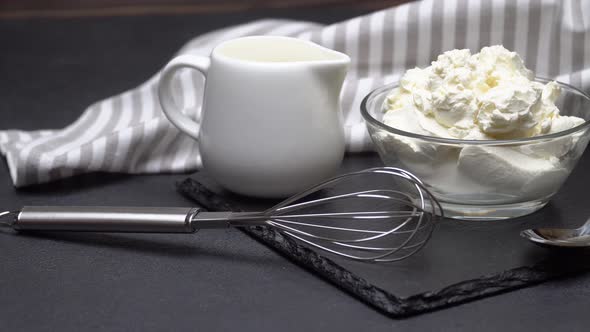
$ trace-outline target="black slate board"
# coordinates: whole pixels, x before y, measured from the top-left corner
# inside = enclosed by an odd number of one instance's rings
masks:
[[[439,225],[431,241],[423,251],[405,261],[387,264],[372,264],[347,260],[331,254],[312,250],[276,230],[266,227],[241,228],[245,233],[381,312],[393,318],[400,318],[420,314],[535,285],[544,282],[583,273],[590,272],[590,250],[581,249],[551,249],[536,247],[518,236],[521,229],[547,224],[554,226],[572,226],[576,223],[560,222],[559,212],[555,206],[551,205],[532,215],[507,221],[483,222],[444,220]],[[178,191],[210,211],[223,211],[258,210],[270,206],[275,202],[240,197],[223,190],[207,177],[206,173],[198,173],[177,184]],[[472,269],[466,269],[464,265],[469,265]]]

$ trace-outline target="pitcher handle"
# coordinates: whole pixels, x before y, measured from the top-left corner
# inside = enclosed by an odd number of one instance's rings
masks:
[[[180,55],[170,61],[165,67],[161,73],[158,88],[158,96],[163,112],[170,122],[183,132],[195,139],[198,139],[200,128],[200,123],[195,121],[187,116],[183,111],[175,102],[173,98],[173,88],[172,83],[174,75],[179,69],[186,68],[194,69],[200,71],[206,78],[210,63],[210,59],[207,57],[192,55]]]

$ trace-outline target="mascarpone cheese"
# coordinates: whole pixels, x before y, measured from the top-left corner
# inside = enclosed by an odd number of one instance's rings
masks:
[[[560,88],[554,81],[547,84],[533,81],[534,75],[525,66],[518,54],[509,51],[502,46],[485,47],[478,53],[472,55],[469,50],[452,50],[440,55],[429,67],[409,69],[401,79],[398,87],[392,90],[384,103],[385,112],[382,120],[386,125],[405,131],[434,137],[476,140],[490,140],[524,138],[553,133],[569,129],[581,124],[585,120],[571,116],[561,116],[555,103],[560,94]],[[560,161],[575,145],[574,137],[564,137],[539,143],[511,147],[507,146],[445,145],[399,135],[390,135],[381,145],[384,150],[393,152],[399,160],[409,165],[410,170],[418,170],[431,186],[453,186],[463,188],[465,193],[471,190],[495,192],[498,187],[519,197],[539,197],[550,194],[569,173]]]
[[[429,66],[423,69],[415,68],[407,71],[400,81],[400,85],[388,95],[386,105],[388,113],[403,109],[408,109],[426,116],[421,123],[425,126],[438,129],[434,136],[464,139],[508,139],[529,137],[553,132],[551,128],[554,121],[560,117],[554,101],[560,96],[560,88],[554,81],[545,85],[534,81],[532,72],[525,68],[523,61],[517,54],[498,45],[484,48],[478,53],[472,55],[468,49],[447,51]],[[390,121],[387,113],[383,120],[388,125],[404,130],[404,120]],[[412,117],[420,116],[407,111],[407,116]]]

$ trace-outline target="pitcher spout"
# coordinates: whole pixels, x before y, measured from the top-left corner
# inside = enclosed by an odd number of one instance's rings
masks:
[[[321,91],[327,95],[329,99],[334,100],[338,103],[342,87],[351,61],[349,56],[343,53],[328,49],[318,45],[320,47],[326,50],[326,52],[330,52],[333,58],[322,61],[318,61],[312,64],[310,68],[314,73],[314,75],[320,86]]]

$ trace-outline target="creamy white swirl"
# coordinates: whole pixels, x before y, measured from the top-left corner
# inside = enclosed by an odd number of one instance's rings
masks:
[[[404,123],[396,116],[396,123],[388,122],[389,113],[402,109],[422,113],[425,117],[420,121],[424,130],[430,135],[454,138],[485,139],[504,139],[529,137],[553,132],[552,124],[560,118],[559,111],[555,105],[555,101],[560,95],[559,86],[553,82],[545,84],[533,81],[533,74],[525,66],[519,55],[498,45],[483,48],[480,52],[472,55],[469,50],[454,50],[443,53],[430,66],[423,69],[417,68],[408,70],[400,80],[400,85],[388,95],[384,120],[386,124],[404,130]],[[442,127],[444,131],[431,132],[425,127]]]

